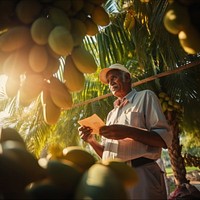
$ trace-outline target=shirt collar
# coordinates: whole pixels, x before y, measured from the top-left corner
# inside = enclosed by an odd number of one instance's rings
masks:
[[[114,104],[114,107],[118,107],[126,105],[129,101],[130,102],[133,96],[133,94],[137,91],[134,89],[132,89],[132,91],[128,93],[124,98],[123,96],[123,99],[118,98],[118,99],[115,100],[113,104]]]

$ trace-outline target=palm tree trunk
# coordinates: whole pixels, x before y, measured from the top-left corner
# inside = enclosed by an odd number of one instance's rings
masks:
[[[186,179],[186,170],[184,160],[181,153],[182,149],[182,145],[180,145],[180,142],[179,137],[180,133],[179,124],[177,118],[177,112],[175,111],[167,111],[166,114],[167,119],[171,127],[173,134],[172,146],[168,150],[170,158],[172,170],[173,170],[175,180],[175,184],[178,186],[184,184],[182,183],[186,183],[190,182]]]
[[[190,184],[186,177],[186,170],[185,166],[184,157],[183,158],[181,153],[182,149],[182,146],[179,139],[180,133],[179,122],[177,117],[178,113],[175,111],[168,111],[168,109],[165,113],[167,119],[169,124],[170,124],[173,134],[172,146],[168,150],[170,158],[171,164],[172,169],[174,174],[174,179],[176,187],[174,191],[170,193],[169,200],[179,200],[184,199],[182,200],[189,199],[198,199],[200,195],[200,191],[193,185]]]

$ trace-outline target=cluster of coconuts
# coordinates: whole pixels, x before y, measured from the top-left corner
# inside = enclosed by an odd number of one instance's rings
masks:
[[[51,125],[56,123],[63,109],[68,109],[72,107],[73,102],[72,93],[80,91],[84,88],[85,78],[85,74],[94,73],[97,69],[97,65],[95,60],[91,53],[84,48],[83,43],[84,36],[93,36],[98,33],[100,27],[109,25],[110,22],[109,15],[103,7],[104,0],[13,0],[2,0],[0,3],[0,73],[8,76],[5,89],[8,97],[12,98],[18,95],[20,104],[26,107],[41,94],[44,118],[47,124]],[[57,73],[61,63],[61,57],[64,62],[64,68],[62,78],[58,78]]]
[[[186,0],[169,0],[169,4],[163,20],[164,25],[166,29],[166,30],[175,35],[177,35],[179,40],[180,44],[185,52],[189,54],[197,54],[200,50],[200,24],[199,20],[200,14],[200,2],[195,0],[188,1]]]
[[[46,153],[47,155],[41,158],[37,158],[28,150],[24,141],[20,134],[15,129],[9,128],[3,128],[0,132],[0,195],[2,199],[28,199],[32,200],[43,199],[70,199],[74,200],[85,199],[119,199],[128,200],[126,190],[133,186],[138,180],[134,169],[121,160],[119,159],[112,159],[101,161],[97,161],[90,153],[78,146],[70,146],[62,148],[58,145],[50,145]]]

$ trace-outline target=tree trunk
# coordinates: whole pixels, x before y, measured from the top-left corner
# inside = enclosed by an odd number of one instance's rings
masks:
[[[166,114],[167,119],[169,124],[170,124],[173,134],[172,146],[168,150],[170,158],[171,164],[172,169],[174,174],[175,184],[178,186],[184,183],[188,183],[189,182],[186,178],[186,170],[184,160],[181,153],[182,149],[182,145],[180,145],[179,134],[180,134],[179,123],[177,119],[177,112],[175,111],[167,111]]]
[[[186,200],[186,199],[190,200],[194,199],[198,199],[200,195],[200,191],[194,186],[189,183],[190,182],[186,177],[186,171],[184,159],[181,153],[182,149],[182,145],[180,145],[180,141],[179,138],[180,134],[179,123],[177,116],[178,113],[175,111],[168,111],[168,109],[165,113],[169,124],[170,124],[173,134],[172,146],[168,150],[170,158],[172,170],[173,170],[175,183],[176,187],[174,191],[170,193],[169,200],[182,200],[180,199]]]

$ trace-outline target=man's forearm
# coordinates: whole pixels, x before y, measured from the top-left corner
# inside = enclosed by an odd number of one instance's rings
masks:
[[[166,148],[166,145],[163,139],[155,132],[148,132],[148,131],[137,128],[133,128],[132,131],[132,138],[135,140],[148,145],[153,146],[164,148]]]
[[[94,140],[89,143],[97,154],[102,158],[103,152],[104,147],[96,141]]]

